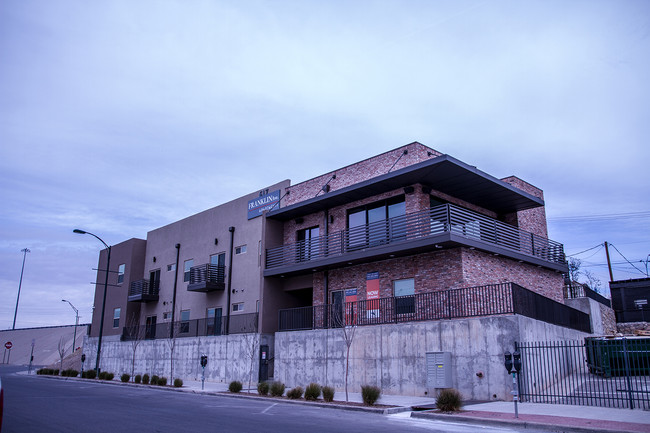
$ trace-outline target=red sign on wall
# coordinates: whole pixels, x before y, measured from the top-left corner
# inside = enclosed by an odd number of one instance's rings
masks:
[[[5,348],[7,349],[11,349],[13,345],[11,344],[13,343],[9,341],[5,343]]]

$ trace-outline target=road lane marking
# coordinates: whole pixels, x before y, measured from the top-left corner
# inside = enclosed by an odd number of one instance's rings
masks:
[[[271,409],[279,403],[275,403],[271,405],[262,411],[261,414],[266,414],[267,411]]]

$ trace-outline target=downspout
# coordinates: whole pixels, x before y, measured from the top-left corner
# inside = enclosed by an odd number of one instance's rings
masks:
[[[234,246],[234,238],[235,226],[229,227],[230,237],[230,248],[229,267],[227,289],[227,303],[226,326],[226,335],[229,335],[229,322],[231,307],[231,291],[232,275],[233,269],[232,269]]]
[[[327,308],[329,291],[329,274],[328,270],[324,270],[324,298],[323,302],[324,308]],[[325,211],[325,219],[324,228],[325,236],[327,237],[329,233],[329,211],[327,208]],[[325,314],[325,327],[327,328],[328,325],[327,320],[328,316],[329,315]],[[325,249],[328,245],[327,239],[325,242]],[[326,256],[329,255],[329,251],[326,251]]]
[[[175,305],[177,289],[178,275],[179,264],[180,248],[181,244],[178,243],[174,246],[177,250],[176,258],[175,275],[173,290],[172,307],[172,313],[170,331],[170,337],[168,338],[173,338],[174,325],[175,311]]]

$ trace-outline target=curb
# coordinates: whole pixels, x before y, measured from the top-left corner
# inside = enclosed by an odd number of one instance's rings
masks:
[[[122,382],[114,380],[109,381],[97,379],[89,379],[77,377],[67,377],[48,375],[34,375],[34,377],[40,377],[58,380],[71,380],[79,382],[89,382],[117,386],[128,386],[152,389],[156,390],[217,396],[233,398],[258,400],[279,403],[300,404],[335,409],[351,411],[360,411],[385,415],[411,411],[411,407],[394,406],[384,408],[350,405],[315,401],[295,400],[284,398],[265,397],[259,395],[232,393],[225,391],[204,391],[192,389],[188,387],[177,388],[172,386],[163,386],[139,384],[128,382]]]
[[[425,419],[443,420],[448,422],[457,421],[469,424],[498,427],[518,428],[543,430],[556,432],[577,433],[618,433],[622,430],[590,426],[588,427],[566,425],[561,423],[547,423],[531,421],[507,420],[499,420],[470,416],[451,414],[442,414],[424,411],[420,412],[412,412],[410,417]]]

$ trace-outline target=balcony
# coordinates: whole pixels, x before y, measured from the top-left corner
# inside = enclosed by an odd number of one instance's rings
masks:
[[[267,249],[264,276],[298,274],[350,264],[368,262],[440,249],[463,246],[509,257],[521,261],[563,272],[567,271],[566,260],[562,244],[536,235],[472,211],[450,204],[444,204],[430,209],[332,233],[308,240]]]
[[[157,302],[159,299],[159,280],[148,280],[144,279],[132,282],[129,290],[128,301],[131,302]]]
[[[190,268],[190,277],[187,289],[188,291],[201,292],[208,292],[225,289],[225,266],[209,264],[204,264]]]
[[[345,303],[285,309],[279,310],[279,331],[339,328],[343,326],[361,326],[423,321],[429,321],[516,314],[553,324],[590,333],[591,327],[589,315],[531,291],[513,283],[503,283],[491,285],[429,292],[407,296],[383,298]]]

